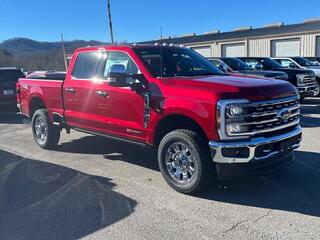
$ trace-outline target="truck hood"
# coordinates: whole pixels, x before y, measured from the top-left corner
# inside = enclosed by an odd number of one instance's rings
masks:
[[[257,70],[242,70],[238,72],[241,73],[253,75],[267,77],[272,78],[276,78],[284,80],[288,78],[287,74],[283,72],[279,71]]]
[[[172,84],[173,84],[181,90],[185,88],[200,89],[204,91],[208,91],[214,95],[220,98],[232,99],[239,98],[245,98],[249,100],[255,101],[262,100],[268,100],[282,98],[292,96],[297,94],[296,88],[287,82],[285,81],[273,79],[267,79],[251,77],[245,77],[225,75],[225,76],[192,77],[178,77],[170,79]]]

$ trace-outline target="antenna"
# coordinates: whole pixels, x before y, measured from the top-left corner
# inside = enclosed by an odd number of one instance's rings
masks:
[[[163,37],[162,30],[162,26],[160,26],[160,39],[161,41]]]
[[[109,25],[110,33],[111,41],[112,45],[114,43],[113,34],[112,21],[111,16],[110,1],[111,0],[107,0],[107,8],[109,21]]]
[[[61,41],[63,54],[65,69],[67,72],[68,66],[67,61],[65,48],[64,43],[63,35],[61,32]]]

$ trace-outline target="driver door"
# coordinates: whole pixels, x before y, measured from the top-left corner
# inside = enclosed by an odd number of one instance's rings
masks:
[[[110,72],[115,66],[120,67],[124,70],[127,76],[126,81],[128,85],[126,86],[111,86],[106,83],[106,91],[108,95],[108,103],[109,105],[108,110],[101,112],[103,119],[108,119],[108,124],[105,125],[107,132],[111,134],[140,141],[144,141],[146,134],[146,130],[144,127],[144,106],[145,98],[144,94],[140,94],[130,89],[129,84],[138,80],[131,77],[133,75],[139,75],[141,73],[138,67],[127,53],[119,51],[109,51],[105,65],[103,78],[108,79]]]

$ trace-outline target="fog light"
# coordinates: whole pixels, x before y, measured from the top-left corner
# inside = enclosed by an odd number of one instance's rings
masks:
[[[233,134],[247,132],[248,128],[247,126],[243,126],[238,124],[231,124],[227,125],[227,128],[226,128],[228,135],[232,135]]]

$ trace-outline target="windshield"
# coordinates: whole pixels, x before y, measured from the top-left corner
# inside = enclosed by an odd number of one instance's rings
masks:
[[[292,58],[292,59],[297,62],[300,66],[308,67],[309,66],[313,66],[313,64],[306,59],[302,57],[296,57]]]
[[[17,69],[11,70],[6,70],[0,69],[0,83],[6,83],[17,82],[19,78],[23,78],[24,76],[24,75],[22,71]]]
[[[282,68],[284,67],[277,62],[276,61],[269,58],[260,58],[259,61],[262,65],[266,66],[266,69],[273,69]]]
[[[154,77],[165,77],[188,76],[196,76],[219,75],[226,75],[216,67],[205,58],[199,54],[192,50],[187,48],[169,47],[163,47],[161,46],[157,47],[151,46],[153,47],[138,47],[134,49],[135,51],[146,65],[147,67]]]
[[[254,69],[240,60],[236,58],[222,58],[223,61],[234,71],[248,70],[252,70]]]

